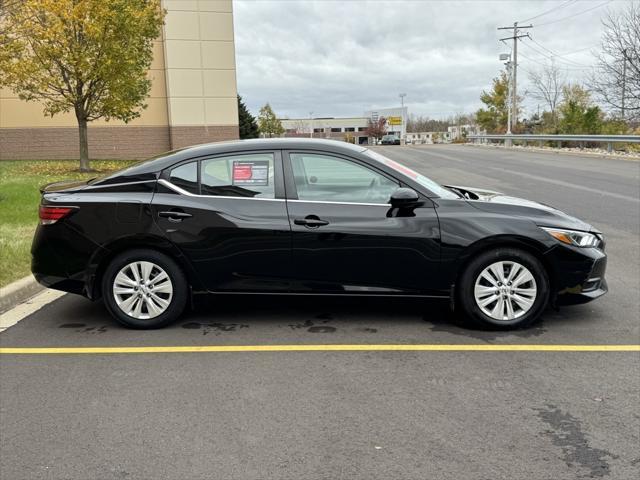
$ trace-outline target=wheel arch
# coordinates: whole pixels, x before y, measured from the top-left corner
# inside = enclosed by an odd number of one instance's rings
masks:
[[[111,260],[123,252],[136,249],[155,250],[168,256],[177,263],[185,275],[189,283],[190,288],[197,291],[203,289],[202,284],[191,264],[178,248],[166,239],[155,235],[135,235],[137,236],[117,239],[103,246],[94,256],[91,260],[89,272],[87,275],[86,286],[88,296],[93,300],[101,298],[101,288],[102,278],[107,267]]]
[[[553,265],[544,254],[549,248],[543,244],[527,237],[512,235],[498,235],[479,240],[468,246],[458,258],[454,279],[453,288],[460,283],[460,278],[463,274],[471,261],[479,255],[488,251],[503,248],[513,248],[525,251],[533,256],[540,261],[548,277],[550,290],[552,294],[552,299],[556,290],[555,277],[555,269]]]

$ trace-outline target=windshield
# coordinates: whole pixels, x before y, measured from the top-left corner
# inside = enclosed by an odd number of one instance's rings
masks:
[[[436,182],[423,175],[418,173],[411,169],[391,159],[369,149],[362,152],[373,159],[390,167],[396,171],[410,178],[437,195],[442,198],[449,199],[458,199],[460,196],[440,185]]]

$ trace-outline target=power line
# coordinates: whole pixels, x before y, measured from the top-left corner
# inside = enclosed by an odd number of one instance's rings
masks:
[[[556,53],[538,42],[533,38],[531,36],[527,37],[534,43],[543,49],[548,52],[554,57],[562,57],[562,55]],[[575,64],[579,66],[589,66],[569,59],[564,59],[565,62]],[[532,47],[529,45],[530,48],[534,48]]]
[[[538,27],[557,23],[583,14],[601,7],[612,2],[614,0],[609,0],[595,6],[568,16],[555,20],[535,25],[538,26]]]
[[[522,23],[527,22],[545,15],[556,10],[558,10],[568,5],[569,4],[574,3],[578,0],[568,0],[563,3],[552,8],[544,12],[534,16],[518,22],[518,23]]]
[[[563,70],[567,70],[584,72],[585,71],[590,69],[587,67],[584,68],[574,67],[567,64],[560,64],[559,67]],[[528,60],[529,60],[542,66],[548,66],[548,64],[542,62],[537,59],[529,57],[522,53],[520,53],[520,55]],[[548,60],[548,57],[544,57],[547,58]]]
[[[578,68],[587,69],[592,68],[592,66],[575,62],[568,59],[561,58],[555,54],[551,52],[551,55],[540,50],[527,43],[523,43],[523,45],[540,55],[542,55],[545,59],[555,61],[560,64],[569,66],[574,68]]]

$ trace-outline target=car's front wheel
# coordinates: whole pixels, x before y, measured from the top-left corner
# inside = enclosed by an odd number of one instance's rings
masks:
[[[102,288],[103,298],[108,309],[117,321],[130,328],[143,329],[160,328],[176,320],[184,310],[188,297],[188,288],[187,281],[181,269],[170,257],[157,251],[140,249],[124,252],[113,259],[107,268],[103,277]]]
[[[462,275],[457,291],[458,303],[466,319],[481,327],[497,329],[512,329],[526,327],[538,319],[546,307],[549,299],[549,280],[543,265],[536,257],[525,251],[511,248],[500,248],[481,254],[470,262]]]

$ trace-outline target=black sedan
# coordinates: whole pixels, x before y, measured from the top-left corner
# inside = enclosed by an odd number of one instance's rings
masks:
[[[210,293],[409,296],[450,299],[452,307],[469,321],[487,328],[512,328],[528,326],[539,317],[547,305],[583,303],[606,294],[604,238],[595,228],[552,207],[486,190],[456,186],[443,186],[375,151],[337,141],[292,139],[269,139],[210,144],[169,152],[109,176],[85,182],[61,182],[43,186],[39,225],[32,246],[32,272],[42,285],[103,300],[109,311],[124,325],[135,328],[159,328],[178,318],[195,294]]]

